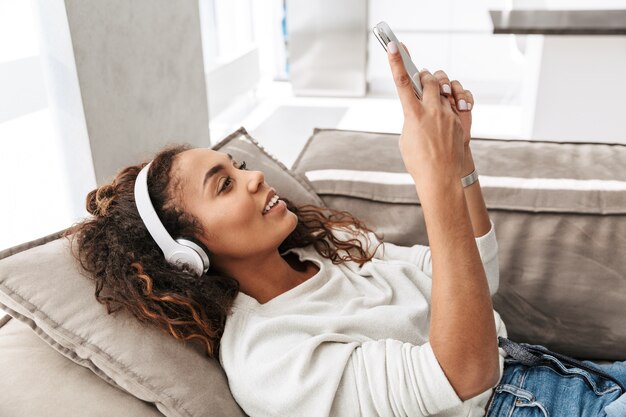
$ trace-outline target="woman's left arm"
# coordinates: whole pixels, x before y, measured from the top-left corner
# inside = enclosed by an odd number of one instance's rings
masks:
[[[484,235],[490,231],[491,227],[490,219],[487,211],[480,184],[478,179],[476,182],[464,188],[465,197],[468,208],[474,234],[475,237],[479,237]],[[464,176],[470,174],[475,168],[469,145],[468,143],[465,150]]]
[[[450,81],[447,74],[443,70],[439,70],[434,73],[439,82],[442,94],[448,98],[452,108],[459,117],[464,133],[464,163],[463,176],[469,175],[475,168],[470,146],[471,137],[472,111],[474,107],[474,99],[470,90],[465,90],[458,80]],[[489,216],[486,207],[479,182],[479,180],[464,189],[464,193],[472,225],[474,236],[479,237],[484,235],[490,231],[491,227]]]
[[[499,268],[498,249],[495,232],[491,230],[492,224],[487,211],[479,180],[464,188],[464,194],[470,217],[474,236],[476,240],[485,271],[491,297],[499,289]],[[459,117],[464,133],[464,149],[463,176],[469,175],[475,168],[470,146],[471,136],[472,114],[474,107],[474,99],[470,90],[465,90],[458,80],[450,81],[447,75],[444,71],[439,70],[434,73],[440,84],[442,93],[449,99],[452,108]],[[484,236],[491,231],[494,235]]]

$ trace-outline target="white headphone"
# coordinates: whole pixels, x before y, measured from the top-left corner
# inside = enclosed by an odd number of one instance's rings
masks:
[[[151,162],[141,169],[136,179],[134,189],[134,196],[139,215],[151,236],[163,252],[166,260],[171,264],[179,266],[185,264],[195,272],[199,276],[203,275],[209,268],[210,264],[208,256],[204,249],[196,243],[190,240],[183,238],[178,238],[174,240],[162,224],[154,208],[149,195],[147,181],[148,170],[151,164]]]

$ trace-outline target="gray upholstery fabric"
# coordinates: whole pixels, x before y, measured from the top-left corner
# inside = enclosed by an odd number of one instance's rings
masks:
[[[487,206],[496,227],[500,262],[500,287],[493,299],[495,309],[500,313],[513,340],[539,344],[569,355],[591,359],[626,360],[626,308],[626,188],[626,145],[513,141],[474,138],[471,147]],[[428,244],[422,210],[412,180],[405,170],[398,147],[399,135],[394,134],[326,129],[316,129],[292,169],[308,179],[327,206],[349,211],[385,235],[385,240],[401,245]]]
[[[522,210],[534,212],[559,212],[626,215],[626,168],[626,145],[591,143],[565,143],[513,140],[480,139],[475,137],[470,144],[486,199],[490,204],[490,208],[506,210]],[[395,134],[327,129],[315,129],[315,133],[309,140],[292,168],[299,174],[306,172],[310,182],[313,174],[324,174],[325,170],[355,171],[382,172],[389,174],[385,184],[368,181],[339,181],[337,174],[327,181],[315,179],[315,190],[324,195],[341,195],[347,188],[352,196],[392,203],[419,203],[410,177],[406,173],[397,144],[400,136]]]
[[[216,360],[208,360],[195,345],[187,345],[162,333],[158,329],[145,326],[125,312],[108,315],[104,307],[95,301],[93,283],[83,276],[70,252],[67,240],[59,239],[19,253],[0,261],[0,302],[8,313],[30,327],[53,348],[76,363],[90,369],[103,380],[145,401],[153,403],[166,416],[201,416],[208,403],[222,415],[237,415],[238,408],[230,396],[225,376]]]
[[[229,153],[239,162],[246,160],[248,169],[264,171],[265,181],[271,187],[275,188],[278,194],[288,199],[293,203],[298,205],[305,204],[311,204],[324,206],[324,203],[315,192],[309,182],[305,179],[295,174],[275,157],[268,152],[255,140],[249,134],[244,127],[241,127],[211,148],[213,149]]]
[[[9,368],[16,372],[32,373],[21,378],[3,370],[0,377],[4,397],[19,399],[28,398],[37,403],[21,409],[15,400],[6,405],[0,402],[0,415],[19,415],[13,410],[20,409],[24,416],[33,410],[54,409],[60,416],[99,415],[153,415],[157,411],[171,417],[210,416],[245,416],[230,394],[225,374],[217,361],[209,359],[199,344],[187,344],[142,323],[123,311],[108,316],[105,307],[95,300],[93,282],[83,275],[78,264],[70,252],[69,241],[59,238],[60,232],[4,251],[0,254],[0,304],[9,314],[29,327],[48,345],[48,351],[41,353],[41,362]],[[287,168],[266,152],[241,128],[216,145],[214,149],[229,153],[238,160],[247,159],[250,168],[264,170],[267,183],[296,204],[323,204],[306,181],[295,177]],[[41,385],[28,383],[42,373],[46,384],[55,379],[74,378],[75,395],[94,398],[101,394],[103,399],[76,413],[76,404],[62,404],[70,400],[69,392],[56,390],[37,391]],[[25,335],[20,326],[20,337],[2,339],[15,352],[5,357],[15,363],[32,361],[27,351],[17,351],[23,343],[33,344],[33,338]],[[129,405],[126,412],[116,413],[106,400],[119,401],[112,396],[118,395],[120,405],[127,401],[123,391],[146,403]],[[73,369],[64,376],[57,375],[59,369],[71,368],[68,362],[49,347],[86,369]],[[42,350],[41,342],[36,349]]]
[[[77,365],[72,361],[52,349],[27,326],[18,320],[13,319],[0,328],[0,368],[2,372],[0,379],[0,416],[29,417],[37,416],[56,417],[79,416],[102,417],[118,416],[151,417],[163,416],[152,403],[140,401],[122,390],[105,383],[89,369]]]

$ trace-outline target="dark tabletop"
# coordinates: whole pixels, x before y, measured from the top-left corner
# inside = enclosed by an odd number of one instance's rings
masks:
[[[626,10],[513,10],[506,12],[499,10],[489,10],[494,27],[493,34],[537,34],[560,35],[626,35]]]

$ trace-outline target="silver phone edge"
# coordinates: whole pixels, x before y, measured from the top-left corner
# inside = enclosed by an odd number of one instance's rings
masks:
[[[378,26],[374,26],[372,30],[376,38],[383,47],[386,52],[389,50],[387,50],[387,46],[384,42],[384,41],[380,35],[379,31],[378,30]]]
[[[386,52],[388,51],[387,47],[382,38],[380,34],[379,25],[381,23],[375,25],[372,29],[372,31],[379,42],[383,47]],[[414,74],[410,74],[411,82],[413,86],[413,90],[417,98],[421,101],[423,96],[420,90],[422,91],[421,82],[419,88],[416,84],[413,78]],[[417,72],[419,78],[419,70],[415,64],[405,51],[401,51],[401,55],[406,56],[406,59],[409,60]],[[394,38],[396,43],[400,46],[399,41],[393,32],[391,37],[385,32],[383,31],[386,37],[388,37],[390,42],[392,37]],[[408,74],[409,71],[404,57],[403,58],[403,62]]]

